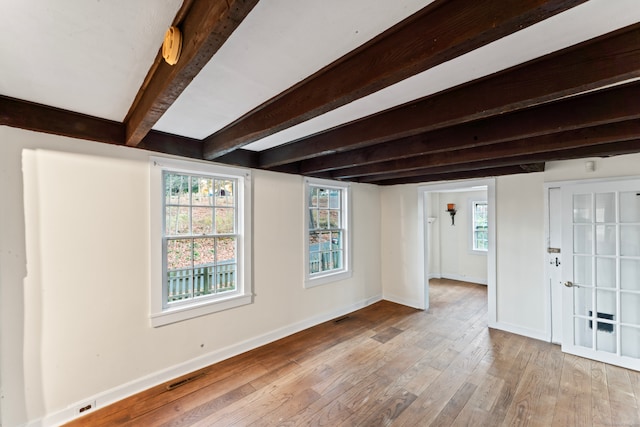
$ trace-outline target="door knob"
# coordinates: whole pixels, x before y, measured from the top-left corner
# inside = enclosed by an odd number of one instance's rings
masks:
[[[579,286],[574,284],[570,281],[566,281],[568,282],[564,282],[564,286],[569,287],[579,287]]]

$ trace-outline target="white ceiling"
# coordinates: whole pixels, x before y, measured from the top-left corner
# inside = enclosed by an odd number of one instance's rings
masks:
[[[290,87],[424,7],[434,0],[277,0],[261,0],[245,20],[156,125],[154,129],[168,132],[178,129],[180,134],[200,139],[205,138],[247,112]]]
[[[178,0],[0,0],[5,30],[0,38],[0,94],[117,121],[123,120],[161,44],[164,34],[182,3]],[[433,0],[262,0],[156,125],[154,129],[200,139],[204,138],[428,4]],[[582,5],[364,98],[254,143],[244,148],[263,150],[406,102],[488,74],[640,21],[640,0],[591,0]]]
[[[123,120],[160,48],[166,30],[171,23],[181,5],[180,0],[0,0],[3,28],[0,40],[0,94],[117,121]]]

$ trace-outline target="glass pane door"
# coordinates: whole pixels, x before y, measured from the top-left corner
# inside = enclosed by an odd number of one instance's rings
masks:
[[[565,256],[563,274],[565,288],[563,292],[563,351],[640,370],[640,272],[640,182],[636,181],[595,184],[585,184],[563,188],[563,244]]]

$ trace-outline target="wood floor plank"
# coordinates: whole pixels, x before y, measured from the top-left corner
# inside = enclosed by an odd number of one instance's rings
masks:
[[[391,383],[388,379],[379,377],[377,374],[371,374],[359,382],[342,396],[337,399],[347,409],[354,414],[362,413],[362,408],[370,402],[377,398],[378,395],[382,394],[384,388],[388,387]]]
[[[509,337],[511,345],[498,346],[501,350],[496,353],[489,353],[492,361],[489,367],[483,366],[479,363],[480,369],[485,369],[493,375],[501,377],[504,381],[497,396],[493,407],[486,421],[488,425],[502,425],[512,404],[517,389],[519,385],[522,373],[531,359],[531,353],[526,345],[528,341],[517,337]],[[502,336],[498,333],[497,337]]]
[[[385,343],[398,335],[403,332],[403,330],[393,327],[388,327],[371,338],[382,343]]]
[[[605,368],[607,377],[610,406],[611,404],[612,423],[615,425],[640,425],[640,416],[631,380],[629,378],[631,371],[616,366],[606,365]]]
[[[399,426],[406,426],[427,425],[435,420],[439,414],[458,390],[464,383],[467,376],[466,374],[453,371],[447,371],[441,373],[418,397],[415,402],[400,415],[397,420]]]
[[[132,425],[139,425],[140,420],[144,420],[147,425],[155,425],[162,420],[173,418],[179,419],[184,417],[192,422],[197,421],[198,414],[207,412],[210,404],[213,409],[218,408],[222,401],[227,404],[235,399],[237,400],[256,390],[249,382],[268,373],[268,369],[260,365],[255,365],[250,369],[243,371],[241,375],[237,375],[226,377],[222,380],[200,388],[193,392],[173,401],[171,404],[162,406],[147,412],[142,416],[128,422]]]
[[[262,406],[272,408],[284,402],[277,403],[277,399],[273,397],[269,392],[273,386],[274,382],[295,370],[299,367],[295,362],[289,362],[288,364],[281,366],[254,380],[248,382],[256,391],[244,399],[233,402],[217,411],[215,414],[207,416],[198,421],[192,423],[192,426],[205,427],[212,426],[214,420],[222,425],[230,425],[248,416],[252,413],[258,412]],[[246,410],[247,406],[251,406],[253,408],[251,412]]]
[[[321,395],[313,390],[313,386],[327,376],[333,374],[333,369],[325,365],[312,365],[305,367],[300,367],[293,372],[288,373],[282,377],[277,379],[261,393],[258,399],[250,399],[253,403],[250,411],[246,411],[248,402],[246,402],[225,418],[228,424],[239,422],[243,425],[260,424],[269,425],[284,417],[292,417],[315,400],[319,399]]]
[[[593,419],[593,423],[594,427],[612,426],[612,418],[611,409],[606,371],[606,367],[604,363],[592,362],[591,367],[591,396]]]
[[[487,287],[449,280],[430,281],[430,310],[425,312],[386,301],[379,302],[335,321],[330,321],[176,379],[191,379],[169,392],[165,383],[69,423],[74,426],[187,426],[191,427],[230,426],[455,426],[587,426],[640,425],[640,373],[562,353],[558,346],[502,331],[487,328]]]
[[[252,425],[279,425],[286,420],[292,419],[299,414],[316,401],[320,399],[321,395],[316,392],[313,389],[309,388],[300,391],[296,391],[295,394],[290,394],[291,398],[274,410],[266,414]]]
[[[493,408],[499,395],[499,391],[501,390],[505,383],[503,379],[495,377],[485,372],[480,373],[476,371],[473,375],[469,377],[469,382],[477,386],[476,391],[468,403],[469,407],[483,410],[488,412]]]
[[[490,413],[482,409],[466,405],[455,420],[449,425],[452,427],[485,426],[489,426],[487,420],[490,414]]]
[[[469,377],[469,383],[475,385],[476,389],[451,425],[454,426],[480,426],[489,425],[486,420],[490,417],[491,411],[498,397],[500,391],[504,385],[504,380],[497,378],[485,373],[481,374],[476,369],[475,374]]]
[[[289,396],[275,396],[269,393],[271,387],[265,387],[249,395],[244,399],[233,402],[213,413],[207,415],[199,420],[192,423],[189,427],[209,427],[215,425],[227,426],[234,425],[247,425],[259,418],[264,413],[268,413],[286,402]]]
[[[175,427],[189,426],[231,403],[239,400],[255,391],[251,385],[245,384],[213,399],[209,399],[197,406],[193,407],[185,402],[175,403],[170,407],[167,407],[160,411],[156,410],[126,424],[123,426],[135,426],[146,425],[150,426]]]
[[[290,426],[312,425],[315,426],[335,426],[351,416],[354,413],[338,398],[354,387],[353,384],[346,383],[339,386],[332,387],[327,393],[322,394],[320,398],[308,406],[305,410],[286,420],[282,420],[278,425],[283,427]]]
[[[634,395],[636,399],[636,404],[639,409],[640,407],[640,375],[629,374],[631,385],[634,391]]]
[[[437,370],[429,365],[429,359],[424,356],[412,366],[399,376],[395,383],[400,387],[418,396],[427,388],[431,385],[431,384],[442,372]]]
[[[523,372],[511,405],[505,417],[505,421],[507,425],[518,426],[527,426],[531,425],[540,426],[546,426],[551,425],[553,418],[553,413],[544,411],[544,400],[547,393],[557,391],[558,385],[553,384],[549,387],[550,380],[547,376],[552,375],[559,380],[561,370],[560,366],[555,366],[552,360],[547,362],[548,349],[536,345],[537,349],[533,350],[531,358]]]
[[[554,412],[553,425],[578,425],[583,426],[592,425],[591,396],[591,378],[590,361],[573,355],[565,355],[562,369],[560,390]]]
[[[326,377],[326,378],[313,386],[314,390],[322,394],[328,393],[335,387],[339,387],[343,388],[345,384],[354,384],[364,377],[371,373],[370,364],[378,355],[379,343],[368,338],[365,342],[360,342],[359,346],[346,349],[344,353],[340,355],[328,356],[324,362],[327,365],[334,368],[334,375]]]
[[[441,411],[433,422],[434,425],[452,425],[461,412],[464,407],[476,390],[477,386],[466,381],[456,392]]]
[[[406,390],[402,390],[382,402],[377,402],[371,405],[361,413],[354,414],[339,425],[341,426],[379,426],[390,425],[407,408],[416,400],[416,396]]]

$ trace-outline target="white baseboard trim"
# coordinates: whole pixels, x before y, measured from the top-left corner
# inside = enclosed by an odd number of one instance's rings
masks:
[[[491,328],[496,329],[530,338],[547,342],[550,342],[550,337],[548,333],[519,326],[503,322],[495,322],[488,325]]]
[[[454,280],[472,283],[478,284],[487,285],[487,278],[478,278],[461,275],[453,274],[441,274],[439,278]]]
[[[422,310],[424,310],[424,309],[423,305],[416,301],[407,299],[406,298],[393,295],[385,293],[383,296],[383,299],[392,302],[410,307]]]
[[[95,402],[94,409],[99,409],[155,386],[232,357],[325,322],[347,314],[382,300],[382,295],[377,295],[338,309],[312,317],[221,349],[174,366],[154,373],[87,398],[66,408],[29,422],[26,427],[41,427],[58,426],[80,417],[77,413],[78,409],[90,402]]]

